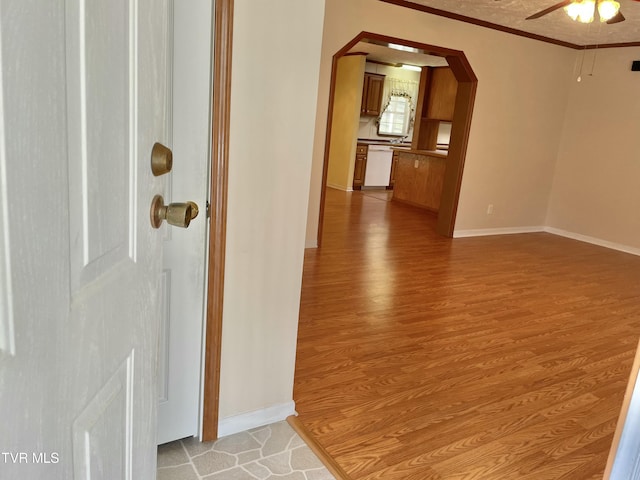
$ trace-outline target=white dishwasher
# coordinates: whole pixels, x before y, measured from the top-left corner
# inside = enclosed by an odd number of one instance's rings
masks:
[[[389,185],[393,152],[389,145],[369,145],[368,150],[365,176],[364,183],[364,187],[386,187]]]

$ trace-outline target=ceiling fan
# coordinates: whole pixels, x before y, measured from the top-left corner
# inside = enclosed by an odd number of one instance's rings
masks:
[[[619,3],[612,0],[567,0],[558,3],[534,14],[525,19],[530,20],[537,19],[563,7],[567,13],[573,20],[588,23],[592,22],[595,18],[608,24],[613,24],[621,22],[626,19],[621,12]]]

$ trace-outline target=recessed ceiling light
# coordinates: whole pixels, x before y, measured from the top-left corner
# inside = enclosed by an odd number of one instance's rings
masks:
[[[420,50],[416,48],[412,47],[408,47],[408,46],[391,43],[389,43],[387,47],[397,50],[415,53],[420,53]]]

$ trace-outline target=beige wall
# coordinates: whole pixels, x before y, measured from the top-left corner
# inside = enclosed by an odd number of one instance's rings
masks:
[[[562,140],[559,151],[547,220],[547,225],[554,228],[640,249],[640,92],[640,72],[630,72],[631,62],[640,57],[640,48],[598,49],[593,77],[583,73],[581,82],[572,81]],[[594,52],[589,51],[584,59],[584,70],[590,73]]]
[[[551,226],[638,246],[638,219],[633,210],[638,204],[637,126],[640,122],[639,73],[628,72],[631,57],[640,58],[639,49],[599,50],[595,76],[576,85],[572,72],[578,52],[405,9],[374,0],[328,0],[321,53],[324,0],[305,1],[293,0],[236,0],[235,11],[227,244],[220,411],[222,419],[292,401],[292,392],[307,202],[309,197],[307,244],[315,245],[332,54],[363,30],[464,50],[480,81],[469,146],[457,229],[544,225],[546,217]],[[606,102],[596,95],[606,85],[610,96]],[[486,203],[494,203],[496,214],[487,218]],[[604,142],[597,133],[600,126],[606,133]]]
[[[326,5],[315,137],[306,245],[316,246],[324,145],[332,56],[344,45],[363,30],[464,51],[479,80],[476,101],[456,226],[456,230],[524,226],[544,225],[564,116],[575,58],[573,50],[475,26],[373,0],[327,0]],[[487,215],[486,210],[489,203],[494,205],[494,215]]]
[[[341,58],[338,62],[336,74],[336,83],[334,95],[335,101],[333,112],[331,137],[327,178],[327,185],[346,191],[352,190],[356,146],[360,114],[365,66],[365,55],[354,55]]]
[[[233,49],[228,214],[220,396],[220,417],[224,418],[292,401],[292,394],[306,216],[316,105],[324,0],[303,1],[293,0],[235,0]]]

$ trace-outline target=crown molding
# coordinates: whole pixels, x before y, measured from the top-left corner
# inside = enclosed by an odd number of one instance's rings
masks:
[[[408,0],[379,0],[383,2],[451,19],[519,36],[547,43],[578,50],[589,49],[635,47],[640,46],[640,42],[598,44],[580,45],[543,36],[501,25],[486,21],[439,9],[415,3]]]

